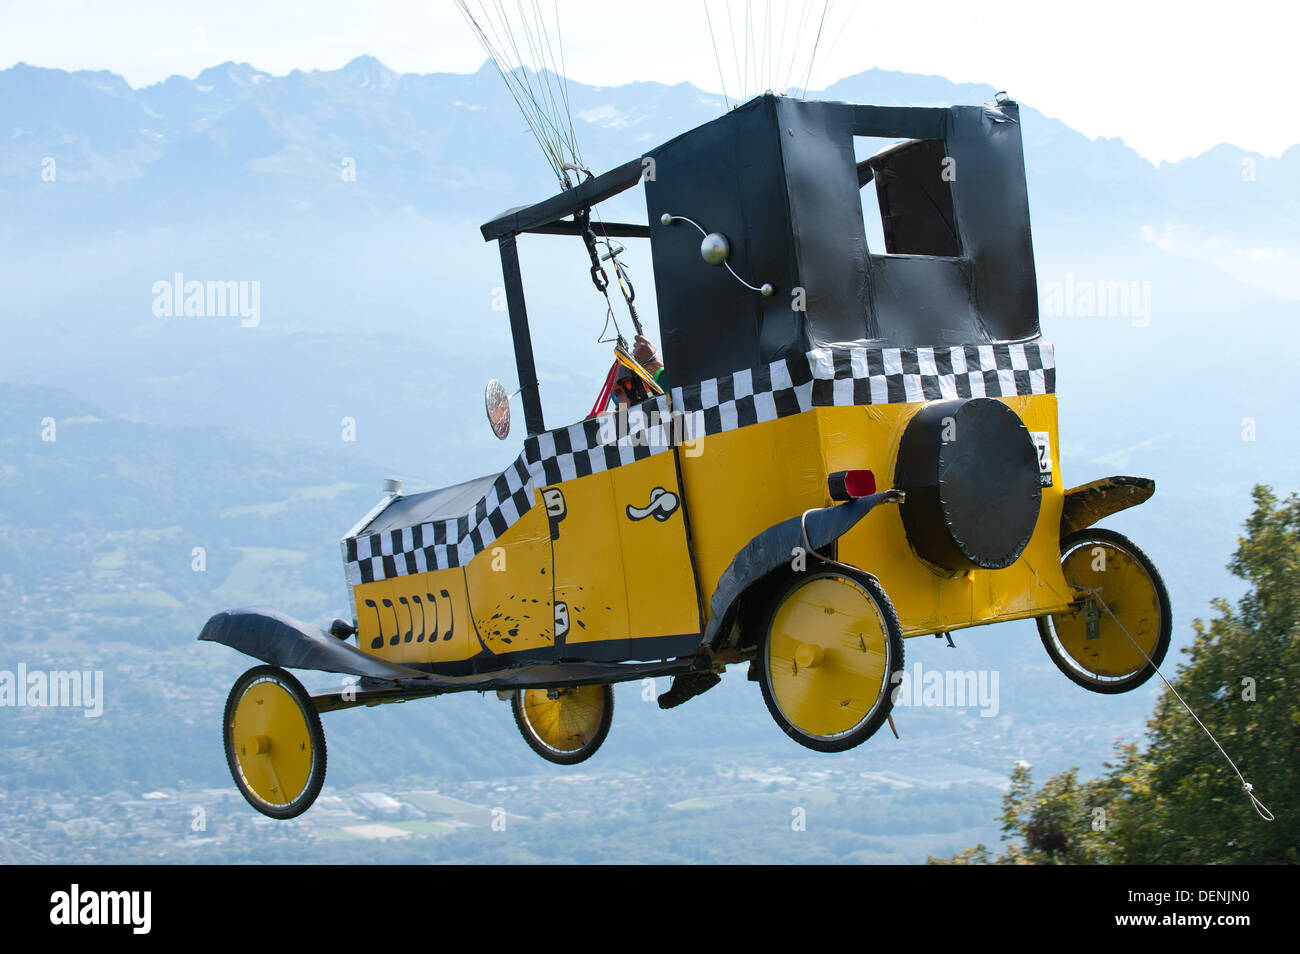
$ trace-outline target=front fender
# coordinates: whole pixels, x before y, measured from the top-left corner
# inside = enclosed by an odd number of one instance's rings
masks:
[[[247,607],[222,612],[210,617],[197,639],[224,644],[254,658],[285,668],[320,670],[388,680],[427,677],[425,673],[371,656],[319,628],[266,607]]]
[[[805,523],[803,516],[793,517],[771,527],[756,536],[738,552],[721,576],[710,600],[710,617],[703,638],[703,645],[711,647],[728,611],[737,598],[751,585],[774,570],[790,562],[796,548],[804,548],[804,526],[810,546],[819,551],[828,546],[854,526],[880,502],[900,502],[904,498],[900,491],[888,490],[809,512]]]

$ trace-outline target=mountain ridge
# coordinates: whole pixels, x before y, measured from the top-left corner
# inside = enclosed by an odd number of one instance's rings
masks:
[[[167,91],[188,89],[205,94],[224,84],[228,92],[250,90],[262,85],[309,78],[331,86],[335,78],[364,78],[361,88],[376,88],[369,83],[377,79],[379,89],[392,90],[405,82],[412,85],[434,81],[460,81],[489,79],[495,83],[495,70],[489,59],[476,72],[396,72],[372,55],[362,53],[336,69],[292,70],[284,74],[272,74],[244,61],[227,60],[202,69],[192,78],[177,73],[152,83],[133,87],[119,74],[110,70],[72,70],[39,66],[20,61],[0,71],[0,85],[10,76],[20,79],[64,77],[86,81],[96,90],[117,95],[151,95]],[[874,67],[839,80],[814,94],[819,98],[835,99],[837,90],[858,86],[868,81],[886,86],[904,79],[915,86],[940,92],[965,91],[970,95],[917,97],[905,103],[895,96],[890,103],[871,101],[878,105],[976,104],[988,101],[998,88],[990,84],[957,82],[937,74],[920,74]],[[1072,129],[1065,121],[1040,111],[1031,103],[1023,102],[1045,118],[1060,123],[1088,141],[1120,145],[1154,168],[1192,163],[1224,149],[1259,159],[1281,159],[1300,148],[1300,143],[1294,144],[1275,157],[1223,141],[1197,154],[1179,159],[1154,161],[1143,157],[1125,143],[1122,136],[1087,136]],[[612,85],[585,84],[569,79],[570,86],[597,92],[635,88],[655,88],[690,91],[710,100],[722,101],[722,93],[704,89],[686,80],[670,85],[647,79]]]

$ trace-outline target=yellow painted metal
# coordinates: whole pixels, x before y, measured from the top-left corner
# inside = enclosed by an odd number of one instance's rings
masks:
[[[621,511],[627,502],[619,500],[614,490],[613,472],[606,471],[566,481],[558,487],[564,495],[565,514],[558,526],[558,534],[552,542],[554,569],[554,596],[557,612],[557,634],[568,627],[556,640],[565,644],[626,638],[628,634],[628,590],[636,582],[628,574],[619,535],[619,522],[628,520]]]
[[[498,655],[554,645],[695,633],[700,630],[700,614],[673,454],[660,452],[646,459],[537,490],[533,507],[463,568],[435,571],[357,585],[353,589],[361,649],[398,663],[440,663],[462,661],[485,651]],[[633,520],[628,505],[640,510],[669,493],[678,503],[674,510]]]
[[[887,690],[888,638],[884,620],[873,599],[860,584],[843,576],[813,578],[793,590],[776,609],[767,639],[765,660],[772,696],[780,711],[792,725],[810,736],[828,738],[848,732],[863,722]]]
[[[872,469],[882,490],[891,486],[899,444],[907,424],[924,403],[816,408],[798,415],[705,437],[681,458],[687,505],[693,528],[693,550],[701,591],[710,595],[735,554],[756,535],[781,520],[832,503],[826,485],[827,473],[852,469]],[[999,398],[1019,414],[1028,429],[1050,434],[1054,482],[1043,489],[1039,519],[1024,554],[1007,569],[951,574],[937,572],[916,557],[907,540],[898,507],[880,506],[839,540],[838,559],[876,574],[895,606],[905,637],[952,630],[988,622],[1034,617],[1064,608],[1073,599],[1059,568],[1059,524],[1063,498],[1055,395]]]
[[[589,685],[555,690],[539,689],[521,690],[521,710],[528,729],[540,743],[556,752],[569,753],[579,750],[591,740],[598,731],[604,710],[605,701],[604,686]]]
[[[881,489],[891,486],[899,443],[908,422],[924,403],[823,408],[690,441],[678,453],[684,484],[679,487],[674,455],[667,453],[537,490],[533,507],[466,566],[354,586],[360,648],[399,663],[442,663],[466,660],[485,651],[498,654],[562,643],[623,640],[698,632],[721,575],[741,548],[768,527],[812,508],[831,505],[826,479],[834,471],[871,468]],[[876,574],[896,607],[905,637],[1063,611],[1074,598],[1060,570],[1059,529],[1063,499],[1055,395],[1003,398],[1031,430],[1050,434],[1054,482],[1043,490],[1039,520],[1024,554],[1009,568],[953,574],[937,572],[917,558],[908,543],[897,506],[880,506],[838,541],[838,558]],[[658,488],[685,499],[666,519],[631,519],[626,507],[646,508]],[[554,541],[543,494],[563,500]],[[557,615],[568,631],[555,638]],[[629,641],[624,658],[636,657]]]
[[[686,506],[692,526],[692,554],[705,608],[722,575],[736,554],[757,534],[775,524],[810,509],[830,504],[817,410],[700,438],[680,455]],[[868,467],[869,451],[859,455],[860,467]]]
[[[290,691],[274,678],[267,677],[252,683],[244,692],[235,707],[229,728],[239,769],[249,789],[261,800],[271,805],[286,805],[298,798],[307,786],[313,765],[314,749],[305,715]]]
[[[358,646],[366,652],[400,664],[467,659],[482,649],[471,617],[464,569],[455,568],[393,578],[355,586],[353,591],[358,629]],[[491,558],[490,550],[482,552],[486,565]]]
[[[824,658],[824,652],[820,646],[810,643],[806,643],[799,646],[794,653],[794,659],[798,668],[805,669],[810,669],[820,665]]]
[[[545,507],[537,503],[500,537],[471,561],[465,569],[465,579],[473,615],[473,627],[482,646],[494,654],[542,648],[552,644],[553,625],[550,529]],[[466,641],[458,648],[478,650],[478,646]]]
[[[653,500],[680,498],[672,454],[660,453],[641,461],[564,482],[555,488],[563,493],[565,513],[553,542],[555,602],[569,625],[562,641],[567,644],[693,633],[699,630],[699,608],[680,501],[663,520],[647,515],[635,520],[627,508],[646,509]]]
[[[701,630],[699,599],[688,544],[685,514],[673,454],[661,453],[639,462],[609,472],[617,510],[613,516],[619,539],[628,605],[628,636],[633,637],[689,634]],[[658,511],[663,516],[675,497],[677,507],[662,520],[652,515],[634,521],[627,507],[646,508],[653,500],[664,507]],[[594,563],[587,568],[590,577],[599,577],[607,571]]]
[[[1141,670],[1155,649],[1162,625],[1159,598],[1154,584],[1138,561],[1124,550],[1102,541],[1089,541],[1071,550],[1063,561],[1064,576],[1070,584],[1095,591],[1141,647],[1141,652],[1103,608],[1094,607],[1090,626],[1088,604],[1092,598],[1086,597],[1068,611],[1051,615],[1051,621],[1058,642],[1073,661],[1091,675],[1106,678],[1122,678]]]

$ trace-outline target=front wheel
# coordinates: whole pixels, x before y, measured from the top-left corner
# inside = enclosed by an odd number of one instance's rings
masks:
[[[586,685],[554,689],[522,689],[515,692],[511,700],[512,709],[519,730],[530,747],[543,758],[556,764],[573,765],[586,760],[594,754],[607,736],[612,720],[614,699],[612,687],[608,685]]]
[[[903,668],[903,640],[899,621],[890,600],[873,576],[829,570],[802,575],[774,601],[759,650],[757,675],[768,710],[785,733],[801,745],[823,752],[845,751],[863,743],[885,722],[891,710],[894,675]]]
[[[227,761],[236,785],[250,805],[267,816],[278,819],[295,818],[310,807],[322,788],[326,767],[326,746],[319,716],[310,696],[295,677],[279,667],[265,665],[252,668],[238,679],[230,692],[224,712],[223,731]]]
[[[1071,609],[1036,620],[1042,642],[1058,668],[1075,683],[1097,693],[1114,694],[1129,691],[1148,681],[1162,661],[1171,642],[1172,618],[1169,597],[1160,575],[1147,555],[1125,536],[1107,529],[1087,528],[1062,539],[1062,569],[1067,582],[1077,595]]]

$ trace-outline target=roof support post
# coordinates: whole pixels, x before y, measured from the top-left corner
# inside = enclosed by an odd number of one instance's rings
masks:
[[[530,436],[543,432],[545,428],[533,351],[527,317],[515,234],[509,232],[498,239],[506,297],[517,367],[517,372],[527,431]]]

